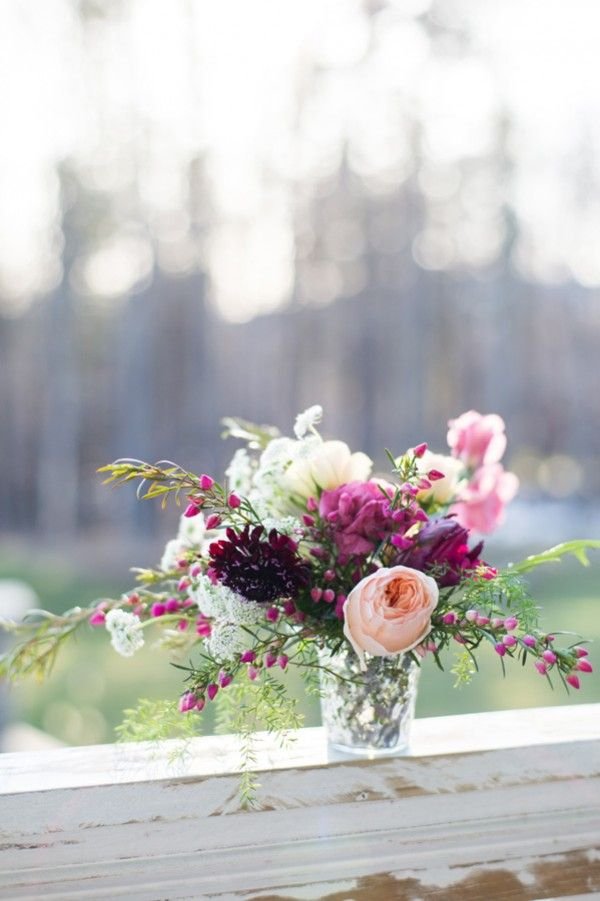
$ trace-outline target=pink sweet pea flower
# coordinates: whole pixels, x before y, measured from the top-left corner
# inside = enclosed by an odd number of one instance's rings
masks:
[[[463,490],[460,501],[453,506],[450,512],[456,515],[458,521],[464,528],[482,533],[490,533],[504,520],[505,508],[517,492],[519,483],[515,474],[505,471],[501,464],[495,463],[481,467],[467,487]]]
[[[453,455],[459,458],[469,467],[475,469],[483,465],[497,463],[502,457],[506,447],[505,424],[502,418],[496,414],[482,415],[475,411],[471,410],[448,422],[449,427],[447,439]]]

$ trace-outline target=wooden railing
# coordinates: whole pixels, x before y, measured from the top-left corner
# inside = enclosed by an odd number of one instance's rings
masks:
[[[374,901],[430,899],[481,901],[600,897],[600,704],[416,720],[410,756],[369,760],[329,757],[322,729],[303,729],[290,749],[282,751],[262,735],[256,761],[260,782],[255,810],[241,810],[238,799],[237,748],[234,737],[194,739],[186,757],[172,760],[173,745],[117,745],[0,755],[0,898],[13,899],[128,898],[139,899],[212,899]]]

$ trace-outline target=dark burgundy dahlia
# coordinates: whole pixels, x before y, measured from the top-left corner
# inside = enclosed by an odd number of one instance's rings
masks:
[[[226,530],[226,538],[213,543],[209,547],[210,560],[208,575],[249,600],[260,602],[271,602],[278,598],[294,598],[309,580],[309,567],[298,554],[296,543],[290,538],[273,530],[265,537],[263,527],[251,528],[247,525],[239,535],[231,527]]]
[[[440,588],[459,584],[464,577],[465,571],[473,570],[481,564],[480,555],[483,548],[483,542],[479,542],[472,550],[468,548],[469,532],[457,522],[454,517],[450,516],[427,522],[417,535],[412,546],[400,552],[395,559],[395,563],[402,564],[426,572],[433,572]]]

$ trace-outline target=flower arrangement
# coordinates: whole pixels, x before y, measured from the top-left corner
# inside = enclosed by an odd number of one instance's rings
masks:
[[[236,450],[222,484],[207,474],[195,475],[170,462],[150,464],[126,458],[103,468],[112,483],[139,482],[138,496],[166,501],[169,495],[186,504],[177,536],[168,543],[158,568],[137,570],[137,586],[118,600],[103,600],[93,609],[75,609],[59,617],[40,612],[20,624],[7,624],[21,640],[3,658],[2,667],[11,677],[49,669],[63,640],[84,624],[106,629],[118,654],[133,656],[154,626],[160,630],[161,642],[176,654],[186,682],[177,706],[182,714],[200,713],[207,704],[229,696],[230,726],[242,732],[259,723],[278,730],[300,723],[286,694],[284,681],[272,675],[298,666],[310,687],[326,664],[316,651],[327,651],[331,657],[352,650],[363,670],[373,658],[409,658],[418,666],[429,656],[441,668],[443,653],[451,646],[459,652],[453,671],[461,682],[476,670],[479,647],[489,645],[502,664],[515,658],[548,680],[555,676],[568,688],[580,688],[580,677],[592,671],[585,643],[566,640],[539,628],[538,612],[522,577],[528,570],[572,552],[585,565],[587,548],[600,547],[600,541],[571,541],[500,571],[485,560],[483,540],[473,540],[472,533],[488,534],[501,523],[507,503],[515,496],[519,482],[500,462],[507,444],[501,417],[468,411],[448,424],[449,455],[433,454],[423,442],[397,457],[389,452],[390,476],[373,477],[371,459],[338,440],[323,440],[317,429],[323,410],[314,405],[296,418],[293,438],[238,420],[225,420],[228,435],[244,440],[246,447]]]

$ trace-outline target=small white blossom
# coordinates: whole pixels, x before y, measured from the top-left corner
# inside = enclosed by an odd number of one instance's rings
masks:
[[[106,614],[105,625],[111,636],[111,643],[116,652],[125,657],[130,657],[143,646],[144,641],[142,624],[137,616],[130,612],[118,609],[112,609]]]
[[[248,638],[244,632],[237,625],[226,623],[219,623],[215,625],[207,643],[209,652],[216,660],[223,661],[229,661],[244,650],[248,643]]]
[[[181,516],[177,538],[186,548],[192,549],[199,548],[203,543],[206,532],[205,520],[202,513],[198,513],[196,516],[192,517]]]
[[[240,448],[235,453],[225,473],[229,483],[230,488],[243,496],[247,496],[251,489],[253,476],[255,467],[250,456],[245,448]]]
[[[308,432],[314,430],[315,425],[321,422],[323,414],[323,408],[319,405],[313,405],[297,416],[294,427],[294,433],[298,439],[303,439]]]
[[[172,539],[166,544],[159,566],[160,570],[164,572],[169,572],[177,568],[177,562],[182,553],[187,549],[184,543],[178,539]]]

